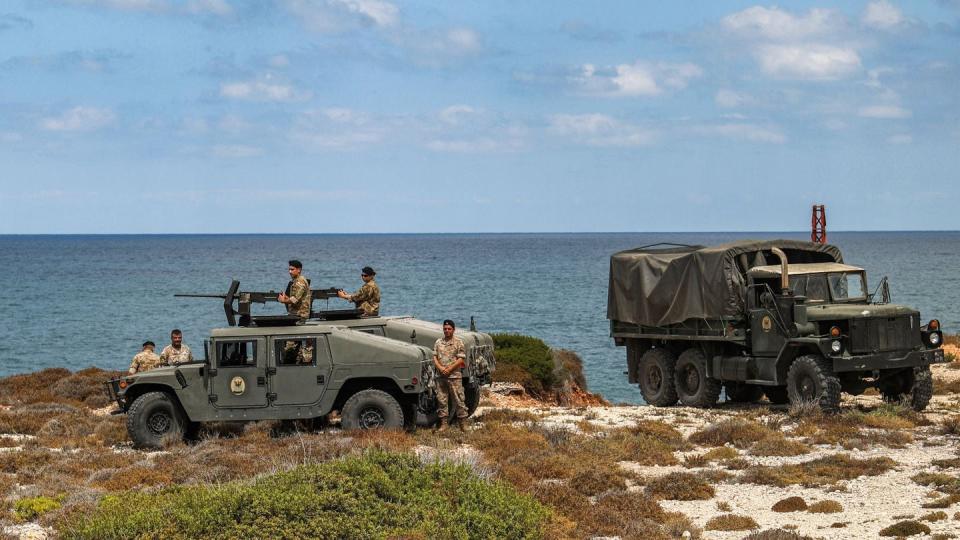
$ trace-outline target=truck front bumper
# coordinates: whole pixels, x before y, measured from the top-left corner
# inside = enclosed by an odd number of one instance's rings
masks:
[[[905,356],[902,352],[881,353],[866,355],[832,358],[834,371],[841,372],[877,370],[924,366],[936,363],[943,363],[947,361],[941,348],[908,352]]]

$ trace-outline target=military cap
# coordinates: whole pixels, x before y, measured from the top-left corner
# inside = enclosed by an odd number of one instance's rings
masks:
[[[370,266],[366,266],[362,268],[361,272],[363,275],[374,276],[376,275],[376,273],[373,268],[370,267]]]

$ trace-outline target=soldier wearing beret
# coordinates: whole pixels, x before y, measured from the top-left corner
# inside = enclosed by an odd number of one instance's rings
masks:
[[[134,356],[128,371],[131,374],[147,371],[164,365],[159,355],[154,352],[155,346],[154,342],[150,341],[145,341],[142,345],[142,350]]]
[[[380,300],[381,298],[380,290],[374,279],[376,272],[369,266],[364,266],[361,271],[361,278],[364,283],[354,294],[347,294],[342,290],[338,291],[338,297],[352,302],[362,311],[364,316],[374,317],[379,315]]]
[[[286,305],[288,314],[298,316],[301,322],[305,321],[309,318],[310,314],[312,295],[309,282],[302,274],[302,263],[298,260],[290,260],[288,263],[288,272],[291,278],[286,288],[285,292],[278,295],[278,301]]]
[[[453,400],[455,417],[460,430],[464,429],[463,423],[467,415],[461,370],[466,364],[466,353],[465,346],[462,340],[454,335],[455,329],[455,323],[450,319],[443,321],[443,336],[435,342],[433,360],[434,366],[438,375],[436,379],[437,387],[438,415],[440,419],[439,430],[446,430],[449,412],[449,401]]]

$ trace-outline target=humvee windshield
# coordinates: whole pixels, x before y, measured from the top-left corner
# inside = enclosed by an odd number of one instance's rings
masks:
[[[796,295],[806,296],[808,302],[826,302],[831,301],[842,302],[866,300],[866,288],[863,272],[833,272],[824,274],[806,274],[790,276],[790,286]]]

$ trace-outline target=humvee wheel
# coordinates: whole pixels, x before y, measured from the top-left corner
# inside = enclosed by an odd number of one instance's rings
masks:
[[[721,381],[707,376],[706,369],[706,357],[699,348],[689,348],[680,355],[675,367],[675,382],[677,395],[682,404],[694,407],[711,407],[717,403],[722,387]]]
[[[905,371],[893,377],[885,384],[881,384],[880,389],[884,402],[904,404],[919,412],[924,410],[932,397],[933,389],[932,375],[928,366],[914,367],[912,371]]]
[[[641,393],[644,399],[648,404],[656,406],[670,406],[676,404],[678,397],[675,382],[675,365],[676,361],[674,355],[665,349],[655,348],[645,352],[639,361],[639,384]]]
[[[764,393],[763,387],[757,385],[740,382],[734,382],[728,381],[723,384],[728,403],[729,402],[736,403],[752,403],[760,400]]]
[[[344,429],[401,429],[404,425],[404,415],[401,406],[397,400],[388,393],[381,390],[371,389],[366,389],[353,394],[345,403],[341,411],[342,425]]]
[[[817,403],[824,412],[837,412],[839,408],[841,395],[841,387],[840,382],[833,372],[831,365],[825,358],[815,355],[803,355],[794,360],[788,371],[786,385],[791,405],[800,405],[806,403]]]
[[[789,403],[790,399],[786,386],[768,386],[763,388],[763,392],[771,404],[781,405]]]
[[[127,429],[135,448],[147,448],[154,449],[161,448],[165,439],[170,438],[183,439],[188,425],[178,404],[165,392],[156,391],[146,393],[138,397],[127,411]]]

